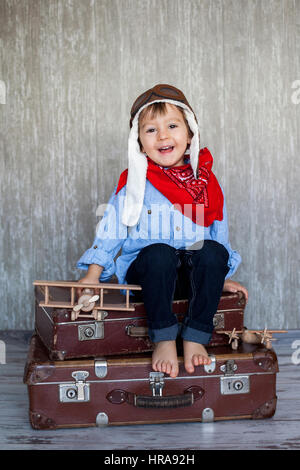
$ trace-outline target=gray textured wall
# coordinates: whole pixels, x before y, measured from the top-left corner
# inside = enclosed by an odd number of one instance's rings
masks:
[[[300,0],[0,0],[0,79],[6,83],[6,104],[0,104],[1,246],[0,292],[1,304],[0,328],[33,329],[33,279],[78,279],[82,273],[74,268],[77,260],[92,241],[97,220],[96,207],[107,199],[126,163],[129,110],[133,101],[139,93],[159,82],[171,83],[184,91],[199,118],[203,146],[207,146],[215,157],[214,169],[225,190],[229,214],[232,246],[242,254],[243,262],[235,278],[247,286],[251,294],[245,320],[248,327],[300,328],[299,249],[299,157],[300,93],[300,20]]]

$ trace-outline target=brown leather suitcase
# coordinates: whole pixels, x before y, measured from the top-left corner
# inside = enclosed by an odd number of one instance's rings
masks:
[[[91,311],[84,313],[74,320],[72,312],[76,303],[76,297],[74,291],[79,283],[68,281],[35,281],[35,326],[36,332],[48,350],[50,358],[57,360],[76,358],[118,355],[153,351],[153,345],[148,337],[146,315],[144,304],[140,302],[129,302],[120,291],[123,285],[115,284],[101,284],[104,293],[100,294],[100,300],[94,304],[94,318]],[[214,320],[215,328],[210,344],[214,346],[228,343],[228,335],[216,333],[228,330],[242,330],[244,326],[245,297],[241,294],[223,293]],[[185,314],[188,305],[187,300],[173,301],[173,311],[177,316],[179,323]],[[135,289],[140,286],[130,286]]]
[[[276,374],[278,370],[278,364],[275,352],[260,345],[242,344],[236,352],[229,346],[220,346],[207,349],[213,361],[209,366],[197,366],[193,374],[188,374],[185,370],[181,358],[179,358],[179,374],[175,379],[151,369],[151,354],[80,360],[50,361],[48,357],[47,351],[37,336],[33,335],[31,342],[24,374],[24,382],[28,385],[30,422],[34,429],[52,429],[64,427],[71,427],[155,423],[166,423],[190,421],[209,421],[233,419],[260,419],[272,417],[276,408]]]

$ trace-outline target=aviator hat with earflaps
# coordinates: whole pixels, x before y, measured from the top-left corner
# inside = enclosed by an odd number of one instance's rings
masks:
[[[139,116],[142,110],[153,103],[162,102],[169,103],[183,108],[186,120],[193,135],[190,146],[190,162],[195,178],[198,179],[198,163],[200,139],[199,130],[195,114],[184,95],[180,90],[170,85],[164,84],[159,84],[148,90],[139,96],[135,101],[131,109],[130,132],[128,142],[128,174],[126,188],[126,193],[122,218],[123,225],[132,226],[136,225],[139,219],[143,205],[146,181],[147,169],[148,164],[146,155],[141,151],[138,139],[139,138],[138,123]]]

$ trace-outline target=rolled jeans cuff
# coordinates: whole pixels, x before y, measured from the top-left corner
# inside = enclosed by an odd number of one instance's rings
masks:
[[[183,340],[189,341],[197,343],[204,345],[206,345],[210,342],[212,334],[192,328],[188,326],[183,325],[182,328],[181,332],[181,336]]]
[[[150,340],[155,343],[158,342],[163,341],[167,341],[176,340],[178,333],[178,324],[174,324],[170,326],[165,328],[157,329],[148,329],[148,332]]]

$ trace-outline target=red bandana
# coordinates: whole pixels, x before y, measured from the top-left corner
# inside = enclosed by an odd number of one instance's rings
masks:
[[[213,162],[213,158],[207,148],[200,150],[199,156],[198,175],[198,179],[195,179],[190,163],[181,166],[170,168],[165,168],[158,165],[148,158],[147,178],[155,188],[159,190],[176,208],[186,216],[191,218],[194,223],[200,223],[197,217],[197,204],[204,209],[204,226],[209,226],[216,220],[223,220],[223,193],[215,176],[211,170]],[[126,185],[128,170],[125,170],[120,177],[116,193],[117,193]],[[192,209],[188,214],[183,206],[187,205]]]

